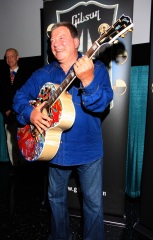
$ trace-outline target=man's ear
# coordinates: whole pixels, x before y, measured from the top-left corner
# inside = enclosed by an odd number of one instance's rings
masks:
[[[78,38],[74,38],[75,48],[77,48],[78,50],[80,42]]]

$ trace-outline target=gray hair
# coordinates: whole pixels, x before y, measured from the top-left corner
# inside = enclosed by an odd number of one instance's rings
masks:
[[[6,53],[9,51],[14,51],[17,57],[18,55],[19,57],[19,54],[17,50],[13,48],[9,48],[5,51],[5,55],[6,57]]]

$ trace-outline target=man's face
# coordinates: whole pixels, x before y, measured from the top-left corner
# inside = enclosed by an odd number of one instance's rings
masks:
[[[19,58],[19,57],[14,50],[8,50],[6,53],[5,58],[6,56],[6,61],[9,66],[11,69],[15,69],[18,65],[17,66],[17,62]]]
[[[72,38],[72,37],[68,28],[63,26],[61,26],[54,30],[53,31],[51,37],[51,49],[53,53],[57,60],[61,63],[67,64],[72,62],[76,60],[77,54],[77,50],[79,45],[79,41],[78,38]]]

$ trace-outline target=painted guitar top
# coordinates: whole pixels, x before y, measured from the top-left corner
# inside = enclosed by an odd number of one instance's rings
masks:
[[[39,105],[44,101],[46,101],[46,103],[41,110],[50,116],[51,119],[49,128],[41,134],[38,131],[34,125],[30,124],[25,125],[24,127],[18,128],[17,135],[18,142],[19,148],[24,158],[29,161],[42,160],[51,160],[56,154],[58,150],[60,144],[61,136],[62,132],[68,129],[73,125],[75,118],[75,109],[72,101],[72,97],[66,90],[76,77],[74,70],[72,70],[68,76],[64,80],[60,85],[58,85],[48,82],[42,86],[40,91],[36,100],[32,100],[29,104],[33,105],[35,107]],[[102,45],[106,44],[111,44],[119,37],[125,37],[126,33],[133,30],[133,24],[128,16],[123,15],[117,20],[117,22],[111,26],[105,31],[101,34],[99,38],[95,41],[85,55],[87,55],[90,59],[95,54]]]

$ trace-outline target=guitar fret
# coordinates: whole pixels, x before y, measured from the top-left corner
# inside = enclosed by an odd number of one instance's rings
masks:
[[[74,71],[71,71],[70,74],[73,78],[75,75]]]
[[[59,88],[61,93],[63,90],[63,88],[60,86]]]
[[[67,78],[65,79],[66,83],[69,83],[69,79]]]
[[[57,98],[58,97],[57,92],[54,92],[55,97]]]
[[[91,47],[85,55],[87,55],[90,59],[93,55],[93,53],[94,55],[99,48],[99,46],[98,42],[95,41]]]
[[[53,94],[51,97],[53,102],[54,102],[55,98]]]
[[[96,50],[98,46],[95,44],[92,46],[92,49],[95,51]]]

